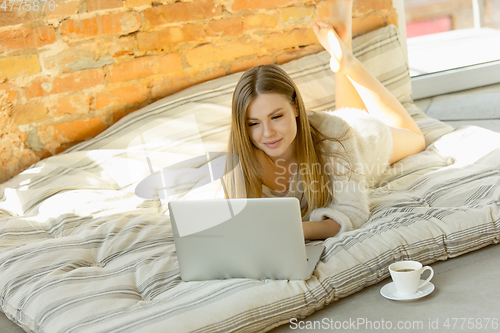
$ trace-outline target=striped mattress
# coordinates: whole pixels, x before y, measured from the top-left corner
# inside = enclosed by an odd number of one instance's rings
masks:
[[[167,198],[139,198],[134,191],[138,183],[153,172],[209,152],[225,151],[229,133],[231,95],[240,73],[201,84],[165,98],[127,116],[96,137],[40,162],[0,186],[0,308],[8,318],[28,332],[52,333],[143,332],[263,332],[288,322],[292,318],[303,318],[331,303],[389,277],[388,266],[397,260],[412,259],[426,264],[454,257],[500,241],[500,134],[478,127],[455,128],[428,117],[413,104],[408,70],[395,26],[388,26],[359,37],[354,42],[354,53],[403,104],[418,123],[426,137],[427,147],[425,151],[394,164],[377,187],[370,189],[371,217],[363,227],[325,240],[326,249],[312,277],[306,281],[235,279],[194,282],[181,282],[167,206]],[[334,109],[334,75],[329,69],[328,55],[323,52],[282,65],[298,85],[309,110]],[[198,171],[204,162],[187,165],[188,172],[182,175],[184,190],[179,199],[219,197],[218,182],[197,188],[201,179]]]

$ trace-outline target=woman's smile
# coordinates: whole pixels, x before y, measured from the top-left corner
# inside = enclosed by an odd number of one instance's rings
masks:
[[[270,142],[265,143],[265,145],[271,148],[274,148],[278,146],[281,141],[282,143],[282,139],[278,139],[280,140],[277,140]]]

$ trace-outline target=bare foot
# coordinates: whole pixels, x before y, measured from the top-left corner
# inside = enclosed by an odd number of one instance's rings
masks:
[[[352,12],[353,0],[330,0],[329,6],[329,10],[330,22],[332,26],[340,38],[351,51],[352,37]]]
[[[350,63],[349,59],[353,58],[352,54],[350,51],[340,38],[332,26],[322,21],[317,21],[313,27],[313,29],[319,41],[324,48],[330,53],[331,57],[330,66],[333,71],[337,73],[345,70],[347,65]]]

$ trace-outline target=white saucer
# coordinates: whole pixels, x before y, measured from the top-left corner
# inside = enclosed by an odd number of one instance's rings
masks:
[[[418,299],[426,296],[433,292],[435,286],[430,282],[425,285],[414,294],[406,296],[400,296],[397,291],[394,282],[391,282],[382,287],[380,291],[381,295],[388,299],[393,300],[397,300],[401,301],[412,300]],[[422,282],[425,280],[419,280]]]

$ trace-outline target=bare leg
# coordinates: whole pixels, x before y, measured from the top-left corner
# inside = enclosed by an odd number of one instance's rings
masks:
[[[353,0],[330,0],[329,6],[330,22],[340,38],[346,46],[352,53],[352,8]],[[362,110],[366,110],[366,106],[357,91],[344,73],[336,72],[335,75],[335,85],[336,107],[337,109],[349,107],[352,108],[357,108]]]
[[[369,113],[390,126],[393,137],[393,152],[390,163],[395,162],[405,157],[422,151],[425,147],[425,140],[419,128],[398,100],[354,57],[349,49],[343,42],[331,26],[322,22],[315,23],[314,29],[319,41],[332,56],[331,61],[331,67],[334,72],[344,74],[357,92]]]

